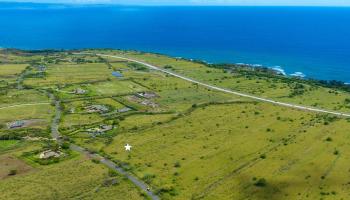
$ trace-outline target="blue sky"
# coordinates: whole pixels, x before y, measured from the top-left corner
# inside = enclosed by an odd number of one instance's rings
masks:
[[[51,3],[66,3],[89,4],[93,3],[112,4],[116,4],[139,5],[247,5],[252,6],[256,5],[267,6],[271,5],[292,6],[350,6],[350,0],[0,0],[0,1],[23,2]]]

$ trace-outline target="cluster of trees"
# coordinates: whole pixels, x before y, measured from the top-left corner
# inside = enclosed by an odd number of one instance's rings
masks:
[[[141,71],[148,71],[148,68],[143,65],[136,63],[128,63],[127,66],[136,70]]]
[[[305,89],[306,89],[304,85],[299,83],[294,84],[291,88],[292,88],[291,94],[290,92],[289,97],[293,97],[303,95],[305,93]]]
[[[49,127],[47,130],[30,128],[25,128],[27,129],[23,129],[0,131],[0,140],[19,140],[26,136],[35,137],[48,137],[49,133]]]

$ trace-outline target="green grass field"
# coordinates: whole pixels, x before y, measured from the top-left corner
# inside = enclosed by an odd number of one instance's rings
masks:
[[[108,170],[101,165],[95,164],[83,157],[79,157],[65,162],[40,168],[30,172],[25,175],[6,179],[0,181],[0,199],[15,200],[20,199],[24,200],[51,199],[111,199],[130,199],[134,200],[139,199],[144,199],[136,188],[130,183],[120,176],[114,178],[119,181],[117,185],[104,186],[104,182],[108,179]]]
[[[11,90],[7,90],[5,94],[0,95],[0,108],[3,107],[14,105],[26,104],[37,103],[41,103],[50,102],[49,97],[48,99],[47,95],[41,94],[40,92],[33,90],[19,90],[9,89]]]
[[[58,85],[63,84],[69,84],[80,83],[91,82],[107,80],[108,78],[112,78],[112,70],[108,68],[105,64],[101,63],[91,63],[87,64],[59,64],[49,65],[47,71],[47,77],[38,79],[39,78],[34,78],[26,79],[24,82],[25,85],[34,86],[34,87],[39,86],[50,86],[58,84]]]
[[[341,129],[348,129],[350,125],[346,120],[338,120],[328,125],[324,125],[323,119],[319,118],[312,114],[291,110],[287,112],[283,109],[265,104],[238,103],[223,105],[214,105],[197,109],[187,116],[143,131],[133,132],[118,135],[112,144],[106,147],[104,151],[123,162],[129,163],[133,172],[141,178],[149,174],[156,175],[151,184],[158,188],[168,187],[174,190],[162,195],[163,199],[186,199],[204,197],[204,199],[239,199],[243,198],[258,199],[296,199],[302,195],[306,196],[321,197],[318,192],[336,191],[340,197],[346,197],[346,189],[341,186],[347,182],[348,176],[338,177],[338,170],[346,167],[348,146],[340,138],[347,138],[346,132],[341,133]],[[258,187],[254,185],[254,178],[266,178],[267,182],[266,187]],[[130,154],[124,151],[123,146],[127,143],[133,144],[134,148]],[[332,142],[328,142],[326,138],[332,138]],[[321,184],[324,189],[318,189]],[[259,110],[259,114],[255,114],[256,110]],[[336,150],[339,154],[333,155]],[[308,175],[312,178],[305,179]],[[299,185],[293,185],[295,181]],[[323,180],[321,176],[326,176]]]
[[[350,199],[349,149],[350,119],[274,105],[217,91],[123,60],[92,55],[76,55],[64,52],[51,52],[46,55],[26,52],[6,53],[0,51],[0,60],[8,63],[0,71],[0,76],[11,77],[13,83],[30,63],[27,73],[35,75],[39,64],[47,67],[43,76],[24,76],[22,89],[15,84],[3,83],[0,98],[0,137],[11,140],[0,140],[0,199],[16,200],[21,199],[145,199],[137,187],[120,175],[109,172],[107,168],[76,152],[72,156],[50,165],[39,165],[28,160],[22,153],[49,146],[54,149],[53,141],[32,141],[22,140],[25,135],[50,137],[50,128],[55,111],[52,101],[56,99],[61,102],[62,117],[59,121],[59,130],[65,140],[105,156],[148,185],[154,193],[164,200],[213,199],[287,200]],[[131,51],[103,50],[90,50],[86,51],[134,58],[212,85],[279,101],[350,113],[350,94],[346,89],[323,85],[311,81],[292,79],[253,69],[236,67],[227,68],[154,54]],[[6,129],[6,123],[20,119],[36,121],[31,126],[12,130]],[[113,125],[113,129],[95,135],[86,133],[89,128],[104,127],[101,125]],[[86,107],[91,105],[102,105],[108,107],[108,112],[89,113]],[[111,75],[114,70],[124,75],[120,79]],[[71,93],[77,89],[86,90],[83,94]],[[126,143],[133,147],[130,152],[124,150]],[[110,181],[117,179],[117,185],[109,185]],[[142,96],[142,92],[153,94],[149,97]],[[11,106],[25,104],[43,103],[47,104]],[[124,112],[117,111],[126,107],[131,109]],[[15,168],[18,174],[10,175]],[[54,97],[50,100],[49,93]]]
[[[18,143],[19,145],[19,141],[17,140],[0,140],[0,152],[6,150],[7,150],[17,145]]]
[[[26,64],[1,64],[0,67],[0,76],[12,76],[20,74],[28,65]]]

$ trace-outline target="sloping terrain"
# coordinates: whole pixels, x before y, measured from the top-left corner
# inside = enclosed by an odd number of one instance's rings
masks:
[[[285,77],[270,70],[234,65],[214,65],[161,55],[130,51],[102,50],[90,50],[81,52],[34,52],[25,54],[13,53],[12,60],[3,60],[0,66],[0,76],[9,78],[2,80],[0,99],[0,160],[10,164],[1,172],[0,189],[0,199],[137,199],[150,198],[124,176],[106,168],[97,160],[69,149],[69,143],[77,145],[110,160],[144,184],[161,199],[318,199],[349,199],[349,140],[350,120],[346,117],[271,103],[216,90],[217,87],[284,103],[309,107],[341,113],[350,113],[350,89],[343,85]],[[58,107],[63,115],[57,122],[63,143],[59,144],[51,138],[52,123]],[[63,153],[61,158],[39,159],[40,153],[47,150]],[[99,54],[110,55],[139,60],[138,63],[115,57],[103,56]],[[131,151],[124,151],[126,143],[132,145]],[[140,62],[148,63],[163,70],[157,70]],[[207,88],[196,81],[212,86]],[[14,66],[16,58],[22,61]],[[176,77],[171,73],[189,78]]]

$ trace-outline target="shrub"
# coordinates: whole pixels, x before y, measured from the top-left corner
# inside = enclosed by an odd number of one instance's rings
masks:
[[[142,179],[145,183],[150,184],[151,184],[152,181],[156,176],[152,174],[145,174]]]
[[[70,148],[70,144],[68,142],[64,142],[61,146],[61,148],[66,150]]]
[[[118,175],[118,174],[115,170],[109,169],[108,174],[108,176],[113,177],[119,176]]]
[[[350,99],[348,98],[346,99],[345,100],[345,104],[350,104]]]
[[[178,194],[174,187],[170,185],[166,185],[156,191],[156,194],[168,193],[169,194],[172,196],[176,196]]]
[[[267,185],[267,181],[263,178],[261,178],[257,180],[254,184],[255,186],[260,187],[265,187]]]
[[[92,160],[93,163],[99,164],[100,162],[98,159],[94,158]]]
[[[9,176],[13,176],[17,174],[17,170],[15,169],[11,169],[8,174]]]
[[[171,69],[174,68],[170,65],[165,65],[164,68],[167,69]]]
[[[338,155],[339,153],[338,149],[337,151],[336,149],[333,153],[334,155]]]
[[[176,163],[175,161],[174,167],[178,168],[182,166],[181,165],[179,161],[177,161]]]

